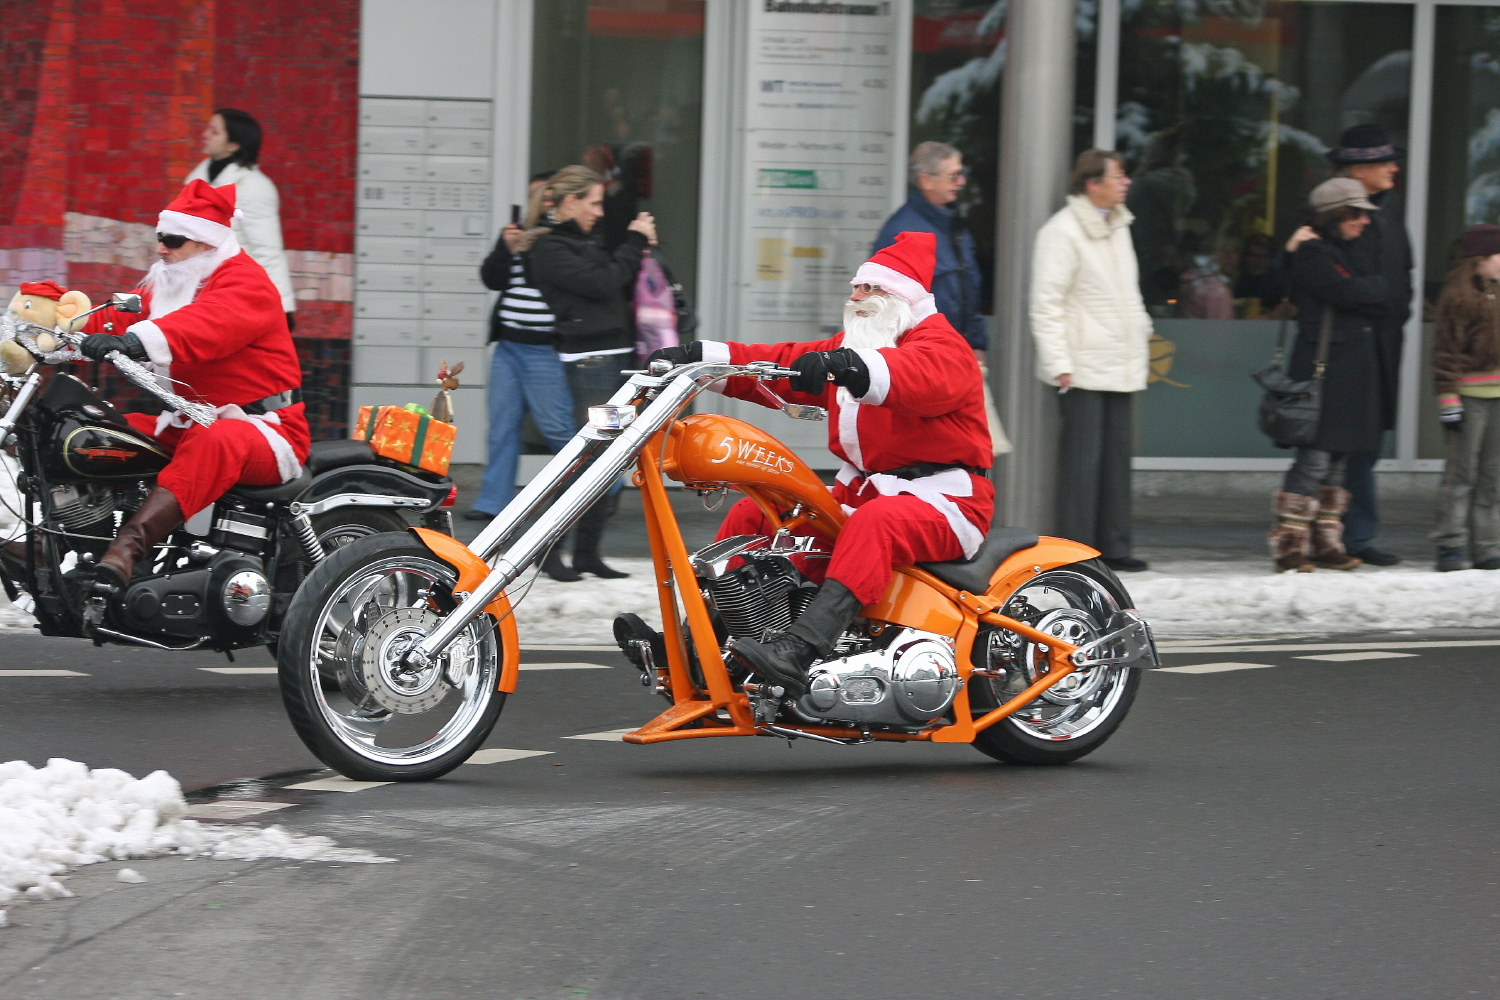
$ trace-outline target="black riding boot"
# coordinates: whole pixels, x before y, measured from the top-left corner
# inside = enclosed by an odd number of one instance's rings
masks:
[[[731,647],[732,653],[741,663],[768,683],[779,684],[795,697],[806,693],[808,670],[817,659],[830,657],[838,639],[857,615],[862,606],[859,600],[842,584],[834,580],[827,580],[804,613],[783,633],[763,642],[745,639],[736,640]]]
[[[579,582],[583,576],[571,568],[564,562],[561,553],[561,546],[564,539],[560,539],[548,550],[540,569],[553,580],[559,582]]]
[[[618,507],[620,496],[616,494],[602,497],[586,511],[575,526],[574,533],[572,568],[575,573],[591,573],[602,579],[615,579],[629,577],[628,573],[615,570],[604,563],[599,553],[599,546],[605,526]]]

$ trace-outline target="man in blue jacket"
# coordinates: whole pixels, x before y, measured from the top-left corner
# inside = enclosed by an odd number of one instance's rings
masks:
[[[974,241],[951,207],[966,182],[960,152],[951,145],[930,141],[919,144],[911,153],[909,164],[910,193],[907,202],[890,217],[873,243],[872,254],[894,243],[896,234],[905,231],[934,233],[937,241],[936,264],[931,287],[938,308],[975,351],[984,352],[988,345],[980,308],[981,281]]]

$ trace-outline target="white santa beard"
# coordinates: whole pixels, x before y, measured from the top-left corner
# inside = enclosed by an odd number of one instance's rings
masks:
[[[844,338],[841,346],[852,348],[894,348],[899,337],[912,327],[916,322],[910,307],[905,300],[895,295],[872,295],[858,302],[848,301],[844,307]]]
[[[178,262],[157,261],[151,266],[142,287],[151,293],[151,307],[149,319],[161,318],[191,303],[198,291],[220,264],[237,255],[241,248],[232,234],[222,245],[208,252],[199,254]]]

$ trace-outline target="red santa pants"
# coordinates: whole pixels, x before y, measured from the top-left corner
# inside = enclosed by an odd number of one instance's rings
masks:
[[[157,485],[168,490],[176,498],[185,518],[189,518],[211,504],[238,482],[259,486],[276,485],[282,482],[274,453],[260,430],[245,420],[220,419],[207,427],[194,424],[186,428],[167,427],[159,436],[154,434],[158,417],[146,414],[128,413],[123,416],[139,431],[152,436],[172,454],[171,462],[157,475]]]
[[[805,559],[802,568],[803,574],[821,584],[825,575],[847,587],[864,606],[882,599],[891,582],[894,568],[925,561],[943,561],[963,558],[962,546],[945,516],[928,503],[910,494],[889,496],[876,495],[865,501],[846,521],[833,548],[832,560]],[[733,505],[720,529],[719,538],[740,534],[770,534],[770,525],[754,502],[747,498]],[[802,528],[792,533],[801,535],[817,535],[811,528]]]

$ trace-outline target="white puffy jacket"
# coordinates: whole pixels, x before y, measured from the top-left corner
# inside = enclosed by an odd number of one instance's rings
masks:
[[[1107,221],[1084,195],[1075,195],[1041,227],[1035,240],[1030,295],[1031,328],[1037,347],[1037,377],[1052,385],[1060,375],[1070,373],[1076,388],[1099,391],[1134,392],[1146,389],[1152,325],[1138,287],[1138,266],[1128,228],[1134,217],[1122,204],[1112,210]]]
[[[233,184],[236,188],[236,207],[244,213],[244,218],[233,220],[232,228],[242,248],[265,269],[281,295],[284,312],[295,312],[295,298],[284,248],[279,213],[279,195],[273,182],[256,167],[230,163],[210,183],[215,187]],[[208,181],[209,158],[195,167],[185,180],[185,184],[197,179]]]

